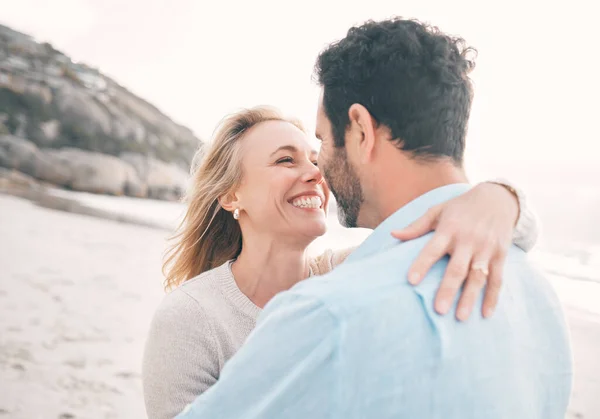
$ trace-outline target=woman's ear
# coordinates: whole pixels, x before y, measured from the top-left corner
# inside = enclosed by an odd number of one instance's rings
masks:
[[[240,207],[239,199],[238,198],[236,193],[234,192],[230,192],[218,198],[220,206],[227,211],[233,212],[235,209]]]

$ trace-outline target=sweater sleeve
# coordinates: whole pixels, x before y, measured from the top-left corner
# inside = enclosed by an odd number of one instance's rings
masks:
[[[533,249],[537,241],[540,234],[540,223],[524,192],[513,184],[505,179],[495,179],[488,182],[502,185],[516,196],[519,206],[519,216],[514,229],[513,238],[513,243],[522,249],[527,252]]]
[[[216,342],[211,326],[211,322],[196,300],[179,288],[165,297],[154,316],[145,348],[142,377],[147,414],[149,419],[172,419],[189,403],[217,382],[219,371]]]
[[[328,249],[318,256],[309,259],[309,263],[313,275],[318,276],[326,274],[332,271],[337,266],[343,262],[347,257],[351,253],[357,248],[352,246],[351,248],[340,249],[336,250]]]

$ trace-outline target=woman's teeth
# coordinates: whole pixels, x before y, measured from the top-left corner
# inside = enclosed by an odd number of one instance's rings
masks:
[[[297,198],[292,201],[292,205],[299,208],[310,208],[317,209],[321,208],[322,204],[321,198],[317,196],[306,196]]]

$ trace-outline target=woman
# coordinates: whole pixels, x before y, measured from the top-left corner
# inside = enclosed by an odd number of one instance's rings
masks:
[[[175,243],[165,264],[166,286],[175,290],[167,295],[155,314],[145,352],[143,373],[144,389],[147,411],[151,419],[172,418],[216,381],[224,364],[237,351],[253,328],[261,309],[277,293],[286,290],[307,277],[326,273],[344,260],[349,251],[328,251],[314,259],[307,257],[306,249],[315,239],[325,233],[329,191],[316,165],[317,154],[307,141],[307,136],[298,122],[284,118],[275,110],[261,107],[243,111],[226,118],[216,133],[212,144],[193,175],[191,189],[188,195],[188,209]],[[461,211],[458,232],[452,235],[457,243],[468,241],[469,226],[483,220],[495,239],[505,245],[503,236],[509,237],[518,214],[517,201],[498,186],[477,186],[467,194],[444,206],[437,231],[448,231],[443,214]],[[480,212],[470,211],[471,202],[491,198]],[[498,210],[499,217],[488,217],[498,207],[516,207],[514,212]],[[495,192],[481,195],[481,190],[491,190]],[[424,233],[418,227],[412,236]],[[405,231],[403,239],[410,238]]]

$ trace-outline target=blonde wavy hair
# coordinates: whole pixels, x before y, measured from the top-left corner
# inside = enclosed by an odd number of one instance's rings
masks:
[[[250,128],[260,123],[268,121],[286,121],[306,132],[300,121],[286,117],[274,107],[259,106],[234,113],[222,120],[215,132],[208,150],[199,149],[194,157],[191,169],[191,181],[184,200],[188,205],[185,215],[174,236],[169,239],[172,243],[166,252],[163,268],[165,290],[169,290],[198,275],[219,266],[228,260],[236,258],[242,250],[242,234],[239,224],[230,213],[222,208],[218,199],[235,190],[242,180],[242,164],[241,141]]]

